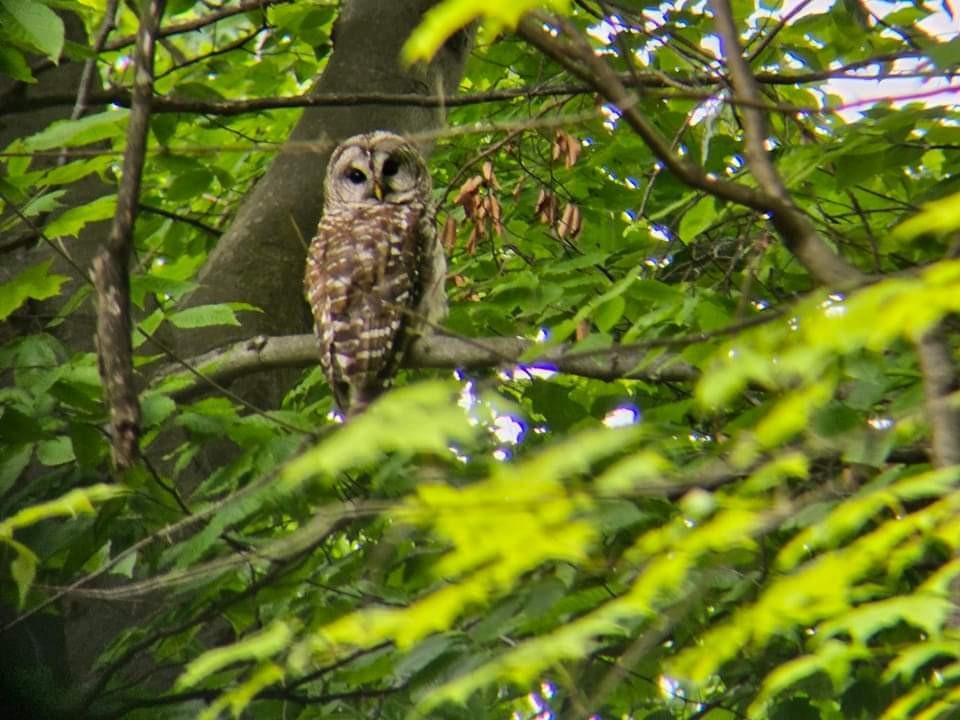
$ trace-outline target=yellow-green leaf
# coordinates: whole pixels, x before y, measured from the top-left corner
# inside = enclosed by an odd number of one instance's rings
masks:
[[[503,27],[514,28],[524,14],[538,7],[546,7],[565,13],[569,6],[569,0],[443,0],[425,14],[423,21],[411,34],[401,51],[405,62],[430,61],[442,45],[456,32],[478,19],[483,18],[488,29],[496,31]]]
[[[247,660],[255,660],[260,661],[272,657],[286,648],[296,628],[294,624],[277,620],[263,630],[233,644],[207,651],[189,663],[177,681],[176,686],[181,689],[191,687],[210,675],[234,663]]]
[[[960,227],[960,192],[941,199],[925,204],[918,213],[898,226],[893,233],[894,238],[901,239],[909,239],[924,233],[943,234],[955,231]]]
[[[27,507],[0,523],[0,537],[11,537],[14,530],[32,525],[42,520],[54,517],[74,517],[79,514],[93,512],[95,503],[100,503],[124,494],[126,489],[118,486],[105,484],[97,484],[75,489],[54,500]]]
[[[70,278],[62,275],[49,274],[52,258],[24,270],[7,283],[0,285],[0,320],[4,320],[29,299],[41,300],[50,298],[59,294],[61,286]]]

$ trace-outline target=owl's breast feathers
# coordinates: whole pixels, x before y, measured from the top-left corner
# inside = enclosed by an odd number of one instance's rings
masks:
[[[407,345],[406,327],[411,323],[410,311],[417,307],[423,292],[421,260],[425,248],[423,234],[427,212],[422,204],[411,203],[404,205],[374,204],[327,208],[308,252],[305,286],[307,297],[313,311],[323,366],[338,405],[344,411],[360,409],[387,386],[399,366]]]

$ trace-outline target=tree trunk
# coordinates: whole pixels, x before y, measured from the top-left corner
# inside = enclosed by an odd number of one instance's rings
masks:
[[[442,110],[384,105],[306,109],[291,135],[292,143],[319,142],[323,150],[282,152],[247,197],[198,278],[201,286],[184,301],[189,306],[236,301],[249,303],[263,309],[263,313],[244,313],[242,327],[216,327],[164,336],[161,340],[181,357],[188,357],[254,334],[276,335],[306,332],[311,323],[302,290],[306,243],[311,238],[322,208],[321,192],[327,159],[335,142],[354,134],[380,128],[405,133],[443,126]],[[379,0],[352,0],[344,2],[335,27],[334,52],[313,91],[325,93],[431,93],[456,91],[470,45],[465,35],[457,35],[429,66],[405,68],[398,61],[401,45],[434,0],[383,2]],[[82,682],[105,645],[123,628],[135,626],[151,609],[153,601],[165,602],[161,596],[131,608],[122,619],[106,602],[80,601],[66,627],[66,643],[72,674]],[[256,375],[233,384],[230,388],[248,401],[265,408],[276,407],[300,371],[286,369]],[[186,491],[222,463],[233,450],[226,442],[210,447],[180,479]],[[155,460],[178,443],[176,430],[150,448]]]

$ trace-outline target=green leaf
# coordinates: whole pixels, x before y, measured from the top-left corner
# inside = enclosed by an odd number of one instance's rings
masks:
[[[123,109],[106,111],[73,120],[63,120],[55,122],[40,132],[21,142],[26,150],[45,150],[66,147],[74,147],[96,142],[123,135],[130,111]]]
[[[957,658],[960,654],[960,644],[953,640],[942,640],[940,641],[917,643],[899,651],[896,656],[887,667],[885,674],[886,679],[894,679],[898,678],[909,683],[920,669],[936,658],[942,657]]]
[[[17,550],[17,554],[10,564],[11,574],[17,586],[20,607],[24,606],[29,591],[36,575],[37,563],[37,556],[19,543],[9,542]]]
[[[960,192],[947,197],[925,204],[921,211],[894,229],[893,236],[898,239],[910,239],[924,233],[945,234],[957,230],[960,226]]]
[[[49,270],[53,260],[49,259],[31,267],[17,275],[10,281],[0,286],[0,320],[4,320],[29,299],[44,300],[58,295],[61,287],[69,278],[62,275],[50,274]]]
[[[0,418],[0,440],[3,440],[5,445],[27,444],[43,438],[47,437],[40,424],[36,419],[24,413],[16,407],[7,407]]]
[[[402,55],[407,64],[419,61],[430,61],[446,40],[459,30],[465,27],[475,20],[482,17],[486,20],[488,30],[498,32],[501,27],[514,28],[523,15],[537,7],[546,7],[565,13],[569,6],[569,0],[443,0],[425,13],[421,23],[411,34],[402,48]]]
[[[599,306],[593,315],[593,319],[598,328],[602,332],[607,332],[619,321],[622,316],[626,306],[626,301],[622,295],[618,295],[610,298]]]
[[[450,441],[466,441],[473,438],[475,431],[468,422],[468,417],[462,409],[451,401],[456,389],[447,383],[434,381],[396,388],[374,403],[363,413],[341,428],[328,439],[308,450],[287,465],[281,473],[278,485],[287,491],[292,491],[311,477],[326,476],[348,468],[374,461],[389,451],[447,453]]]
[[[833,637],[843,634],[849,635],[856,643],[864,645],[878,632],[894,625],[901,621],[922,629],[930,636],[936,636],[953,610],[953,602],[949,598],[914,595],[903,597],[897,597],[862,605],[849,612],[821,625],[819,631],[826,637]]]
[[[57,499],[24,508],[7,519],[0,522],[0,538],[10,537],[14,530],[32,525],[43,520],[54,517],[74,517],[81,513],[92,513],[96,504],[117,497],[126,493],[125,489],[114,485],[96,484],[72,490]]]
[[[851,646],[832,640],[824,643],[815,654],[798,657],[782,664],[765,678],[760,693],[748,711],[751,717],[762,715],[762,709],[778,694],[817,673],[826,673],[837,686],[841,685],[844,677],[848,674],[851,664],[855,661],[870,657],[870,652],[864,646]]]
[[[105,195],[89,203],[68,209],[46,225],[45,232],[48,237],[55,238],[70,236],[75,238],[82,228],[89,223],[109,219],[115,215],[117,199],[115,195]]]
[[[86,469],[94,468],[106,457],[107,444],[103,435],[97,428],[87,425],[73,425],[70,430],[70,442],[77,461],[80,467]]]
[[[222,325],[239,326],[240,323],[235,314],[233,304],[223,303],[192,307],[171,314],[167,317],[175,326],[184,329],[198,328]]]
[[[36,48],[55,62],[58,62],[64,43],[64,25],[59,16],[39,0],[0,0],[0,5],[14,18],[29,40]]]
[[[23,55],[14,48],[0,44],[0,73],[8,76],[15,80],[23,82],[32,83],[36,82]]]
[[[118,575],[129,578],[133,578],[133,573],[138,557],[138,553],[132,552],[127,554],[118,562],[111,566],[109,571],[111,574]]]
[[[22,213],[28,217],[35,217],[52,211],[62,206],[59,199],[65,195],[66,190],[57,190],[38,195],[30,200],[22,209]]]
[[[142,424],[144,428],[149,428],[160,424],[176,411],[176,403],[168,396],[158,393],[149,393],[144,395],[141,400]]]
[[[689,244],[697,239],[699,235],[716,221],[717,216],[716,201],[713,196],[707,195],[699,200],[693,207],[684,214],[678,229],[678,235],[684,243]]]
[[[71,440],[69,436],[60,436],[50,440],[41,441],[37,447],[37,457],[43,465],[52,466],[64,465],[76,459]]]
[[[260,632],[249,636],[243,640],[227,646],[208,651],[189,663],[176,682],[176,687],[182,689],[194,686],[208,676],[233,663],[248,660],[262,660],[273,656],[285,649],[294,632],[296,624],[280,621],[276,621]]]
[[[931,59],[939,67],[945,69],[952,68],[960,63],[960,38],[955,37],[945,42],[932,46],[929,50]]]
[[[33,454],[34,444],[28,444],[15,445],[5,444],[0,450],[0,498],[4,495],[13,485],[27,466]]]

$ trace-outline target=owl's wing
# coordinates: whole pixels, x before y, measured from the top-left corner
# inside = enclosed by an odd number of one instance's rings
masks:
[[[321,350],[321,361],[338,405],[345,412],[356,412],[385,389],[399,366],[406,348],[406,328],[409,322],[409,309],[415,307],[419,297],[420,216],[423,209],[412,205],[396,206],[354,207],[351,212],[328,212],[321,222],[309,252],[306,283],[307,295],[314,313],[316,330]]]
[[[445,287],[447,268],[446,255],[436,228],[436,220],[432,209],[426,208],[420,217],[418,224],[418,232],[420,247],[419,261],[420,295],[416,306],[417,312],[411,330],[414,334],[422,334],[430,332],[433,325],[440,322],[447,316],[448,308]]]

